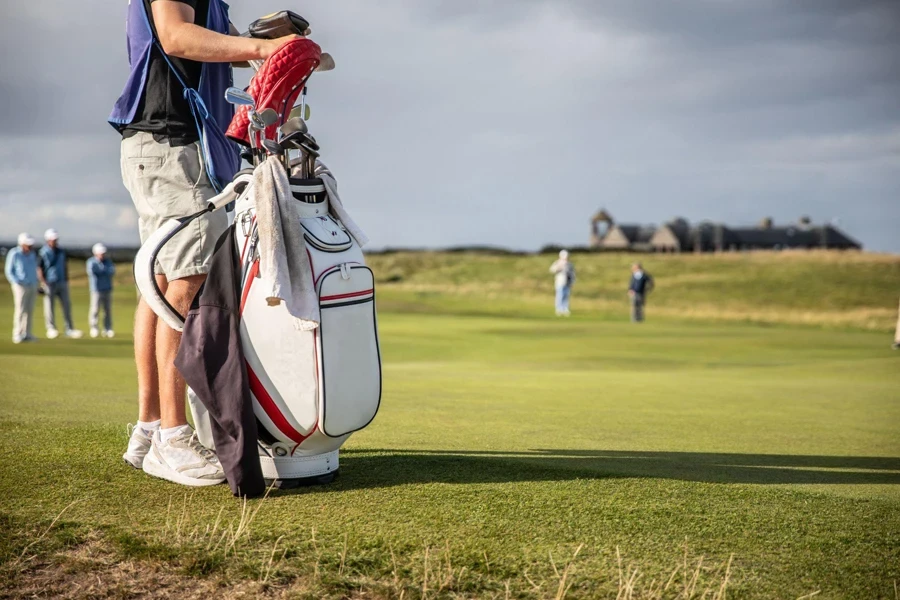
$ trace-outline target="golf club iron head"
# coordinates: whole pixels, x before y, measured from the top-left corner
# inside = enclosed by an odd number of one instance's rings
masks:
[[[251,95],[243,90],[235,87],[229,87],[225,92],[225,98],[228,103],[236,105],[255,106],[255,101]]]
[[[294,117],[289,119],[281,126],[280,131],[283,138],[299,132],[304,134],[308,133],[308,127],[305,121],[299,117]]]
[[[298,105],[294,107],[291,111],[289,115],[289,120],[292,118],[300,118],[306,121],[310,120],[311,114],[311,109],[309,103],[304,105]]]
[[[258,113],[258,114],[262,121],[265,125],[265,127],[269,127],[276,124],[278,121],[278,114],[273,108],[268,108]]]
[[[262,142],[262,146],[269,154],[277,156],[281,156],[284,152],[284,148],[278,143],[272,140],[264,139]]]
[[[294,149],[300,149],[301,145],[305,145],[313,149],[318,151],[319,147],[314,138],[307,133],[300,132],[298,131],[282,137],[281,142],[282,145]]]

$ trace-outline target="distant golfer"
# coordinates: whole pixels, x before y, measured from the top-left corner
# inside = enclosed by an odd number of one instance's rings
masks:
[[[5,268],[5,275],[12,287],[14,302],[14,310],[12,340],[14,344],[35,341],[32,331],[33,316],[38,287],[38,277],[37,256],[34,250],[35,241],[33,237],[26,233],[22,233],[18,236],[17,247],[9,251],[6,257]]]
[[[552,264],[550,268],[550,273],[554,274],[554,280],[556,293],[555,300],[556,316],[570,316],[570,306],[571,290],[576,278],[574,266],[569,260],[569,254],[567,250],[561,250],[559,254],[559,259]]]
[[[895,334],[894,342],[892,346],[893,350],[900,350],[900,316],[898,316],[898,320],[896,329]]]
[[[631,301],[631,318],[632,322],[644,322],[644,309],[647,296],[654,288],[654,281],[652,277],[644,271],[640,263],[634,263],[632,266],[632,275],[628,291]]]
[[[101,334],[99,327],[99,312],[102,307],[104,314],[104,327],[102,331],[103,336],[109,338],[114,337],[112,322],[111,304],[113,285],[113,277],[115,273],[115,265],[107,255],[107,249],[102,243],[98,243],[93,246],[92,251],[93,256],[87,260],[86,267],[89,280],[90,294],[90,310],[89,314],[90,334],[92,338],[98,338]]]
[[[44,291],[44,313],[47,335],[48,339],[56,339],[59,335],[55,320],[55,305],[57,298],[62,308],[65,325],[65,336],[72,338],[82,338],[82,332],[74,328],[71,312],[71,306],[68,283],[67,254],[59,245],[59,233],[53,228],[46,230],[44,237],[46,244],[38,252],[39,264],[39,278]]]

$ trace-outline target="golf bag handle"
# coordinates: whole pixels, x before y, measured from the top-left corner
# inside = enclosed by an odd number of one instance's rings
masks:
[[[246,195],[252,187],[253,176],[249,174],[241,174],[218,195],[210,200],[206,208],[194,214],[178,219],[171,219],[166,222],[146,240],[137,253],[134,263],[134,277],[141,296],[155,314],[173,329],[179,332],[183,330],[185,319],[166,299],[156,280],[155,273],[155,266],[158,254],[167,243],[197,218],[224,207],[237,199]]]

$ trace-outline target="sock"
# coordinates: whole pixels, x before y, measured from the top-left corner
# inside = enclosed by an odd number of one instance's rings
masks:
[[[193,431],[189,425],[183,425],[170,428],[160,428],[159,431],[161,441],[165,443],[174,438],[184,434],[189,434]]]
[[[146,435],[151,436],[160,428],[161,422],[160,420],[149,422],[145,422],[138,420],[136,427],[142,430]]]

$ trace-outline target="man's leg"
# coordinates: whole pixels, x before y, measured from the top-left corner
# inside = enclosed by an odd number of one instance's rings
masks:
[[[158,317],[141,298],[135,313],[134,342],[135,360],[137,368],[138,383],[139,421],[147,423],[160,421],[159,375],[156,354]],[[164,294],[169,286],[165,276],[157,275],[156,279],[160,289]]]
[[[59,296],[62,308],[66,329],[67,331],[75,331],[74,322],[72,318],[70,297],[68,283],[66,282],[57,284],[56,291]]]
[[[46,329],[48,333],[57,329],[55,323],[55,315],[54,296],[57,290],[57,284],[47,284],[43,301],[43,304]]]
[[[37,294],[37,285],[29,286],[25,289],[24,305],[25,317],[25,339],[33,339],[33,318]]]
[[[896,329],[895,333],[894,346],[895,349],[900,349],[900,313],[898,313],[898,320]]]
[[[15,343],[22,341],[24,335],[24,303],[25,289],[22,285],[12,284],[14,303],[14,310],[13,321],[12,338]]]
[[[161,428],[166,429],[186,425],[186,383],[174,364],[181,340],[181,333],[174,330],[162,321],[158,321],[156,335],[156,358],[159,374],[159,391],[161,420]],[[205,275],[195,275],[169,282],[165,297],[172,307],[182,315],[186,315],[195,296],[206,277]]]
[[[99,292],[91,291],[90,294],[89,321],[89,325],[92,337],[97,337],[99,314],[98,316],[99,308]]]
[[[112,333],[112,330],[111,299],[112,291],[108,291],[101,294],[101,298],[104,314],[104,332],[108,335]]]

